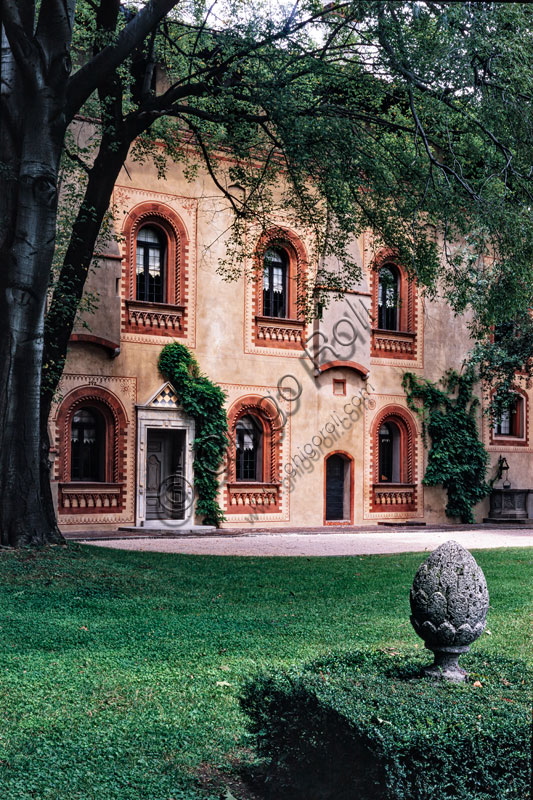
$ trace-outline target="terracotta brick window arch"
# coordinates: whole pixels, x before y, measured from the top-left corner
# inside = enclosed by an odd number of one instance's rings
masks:
[[[187,268],[189,240],[184,224],[176,212],[165,204],[150,202],[135,207],[126,218],[123,230],[126,262],[124,294],[126,311],[123,327],[126,331],[153,335],[181,337],[186,335],[187,323]]]
[[[372,356],[376,357],[409,360],[416,360],[417,342],[417,326],[416,287],[414,281],[409,278],[406,271],[391,252],[382,252],[376,257],[371,276],[372,316],[373,323],[372,334]]]
[[[528,446],[529,441],[528,428],[528,400],[526,392],[515,387],[513,390],[514,394],[514,398],[512,403],[501,415],[494,423],[491,429],[491,444],[503,447]]]
[[[307,257],[303,244],[295,234],[284,228],[275,228],[264,234],[258,242],[255,258],[255,277],[253,289],[254,333],[255,344],[259,346],[287,349],[303,349],[304,344],[305,322],[301,313],[306,290]]]
[[[388,407],[378,414],[372,426],[371,439],[372,461],[372,494],[371,498],[372,510],[385,512],[398,511],[416,511],[417,499],[416,453],[416,429],[411,414],[401,407]]]
[[[82,514],[118,512],[123,509],[126,454],[125,445],[127,418],[121,403],[114,395],[100,387],[80,387],[67,395],[60,406],[56,419],[56,446],[59,456],[56,462],[56,477],[59,482],[58,507],[59,514]]]
[[[237,401],[228,411],[228,436],[229,440],[227,469],[226,502],[227,512],[231,514],[271,513],[280,511],[281,425],[279,411],[271,401],[261,396],[250,395]]]

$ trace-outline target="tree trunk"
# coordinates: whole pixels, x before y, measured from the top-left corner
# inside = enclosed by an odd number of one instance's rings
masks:
[[[0,162],[4,179],[0,199],[0,543],[4,546],[37,546],[64,541],[54,520],[45,513],[41,491],[40,468],[40,394],[44,325],[44,311],[55,243],[58,167],[66,129],[65,109],[67,84],[71,67],[69,53],[75,6],[74,0],[42,0],[39,19],[35,25],[35,8],[32,2],[9,2],[2,3],[2,39],[1,62],[3,81],[1,91]]]
[[[45,513],[50,523],[55,525],[55,512],[50,484],[49,453],[50,446],[48,423],[52,402],[60,381],[75,320],[96,243],[115,183],[128,152],[130,141],[128,136],[124,142],[112,144],[104,137],[94,164],[91,169],[85,195],[73,227],[69,245],[46,318],[43,355],[46,377],[41,389],[40,424],[41,455],[40,468],[41,496]]]
[[[0,477],[0,542],[10,546],[39,545],[62,541],[61,534],[43,511],[40,475],[40,433],[39,429],[41,368],[42,363],[44,306],[54,248],[56,222],[58,165],[65,128],[60,106],[50,88],[39,86],[32,93],[26,85],[24,117],[19,126],[20,138],[8,148],[17,163],[5,189],[9,197],[6,202],[10,212],[1,247],[2,274],[0,289]]]
[[[114,45],[105,46],[69,80],[71,66],[69,54],[77,0],[42,0],[37,9],[33,0],[3,0],[0,19],[1,29],[0,165],[3,182],[0,200],[0,544],[13,546],[38,545],[63,541],[56,522],[49,480],[49,446],[47,422],[54,390],[59,381],[76,312],[95,243],[119,171],[135,133],[123,127],[123,141],[109,142],[96,160],[85,203],[80,210],[63,269],[58,292],[54,294],[45,347],[44,308],[49,285],[56,231],[58,169],[67,125],[94,90],[108,81],[117,83],[115,71],[175,4],[177,0],[155,0],[139,11],[118,36]],[[43,355],[57,359],[53,380],[41,390]],[[101,0],[97,16],[109,11],[113,31],[121,4]],[[69,294],[75,301],[66,314],[62,302]],[[115,97],[116,110],[122,110],[120,90]]]

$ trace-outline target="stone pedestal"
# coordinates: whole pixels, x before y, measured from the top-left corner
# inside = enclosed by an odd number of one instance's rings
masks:
[[[533,521],[528,518],[528,496],[531,490],[525,489],[499,488],[492,490],[490,497],[490,506],[489,515],[483,522],[496,523],[512,523],[529,522]]]
[[[466,680],[467,676],[466,670],[459,666],[458,661],[459,656],[469,651],[469,645],[450,647],[432,645],[426,644],[425,647],[433,652],[434,656],[434,663],[423,668],[423,675],[437,679],[445,679],[456,682],[462,682]]]

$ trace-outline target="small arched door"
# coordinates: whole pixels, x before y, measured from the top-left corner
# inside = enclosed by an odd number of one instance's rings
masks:
[[[340,521],[351,521],[351,462],[347,457],[340,454],[333,454],[327,458],[325,466],[325,522]]]

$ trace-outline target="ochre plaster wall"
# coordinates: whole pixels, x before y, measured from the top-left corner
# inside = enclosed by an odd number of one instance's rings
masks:
[[[215,271],[225,254],[226,233],[231,219],[208,177],[200,172],[192,183],[186,183],[178,166],[170,167],[165,181],[159,180],[153,167],[132,162],[119,178],[113,202],[117,208],[117,231],[120,235],[128,211],[142,203],[154,202],[167,205],[180,217],[188,234],[188,302],[190,309],[186,336],[180,340],[193,349],[203,371],[228,392],[228,407],[240,397],[252,394],[275,397],[287,418],[284,428],[281,478],[285,478],[281,511],[256,515],[255,521],[247,521],[249,515],[229,513],[225,526],[320,526],[324,520],[324,460],[328,453],[342,451],[353,457],[353,521],[356,525],[412,519],[429,523],[449,522],[444,515],[445,495],[442,489],[421,487],[427,455],[421,440],[419,420],[413,419],[418,507],[405,513],[388,506],[386,514],[372,511],[370,502],[373,462],[371,435],[374,419],[389,407],[407,409],[400,380],[407,369],[435,381],[450,367],[459,369],[470,344],[465,320],[454,316],[446,304],[417,296],[417,357],[410,361],[370,357],[370,332],[361,330],[360,342],[365,348],[364,366],[369,368],[368,376],[342,365],[316,376],[311,363],[301,351],[257,347],[252,341],[251,285],[243,278],[228,283]],[[133,406],[145,404],[164,382],[156,367],[160,349],[172,339],[159,336],[131,336],[122,331],[118,356],[92,342],[72,342],[66,366],[64,386],[97,384],[110,378],[127,379]],[[106,324],[103,309],[111,317],[120,301],[124,310],[124,282],[120,284],[116,301],[116,260],[110,269],[99,269],[91,279],[91,288],[101,291],[106,300],[96,319],[99,335],[105,338]],[[512,453],[494,445],[490,450],[494,464],[500,453],[506,453],[516,485],[533,486],[533,468],[530,447]],[[363,237],[353,246],[363,269],[363,279],[355,289],[368,297],[374,252],[369,237]],[[286,375],[283,387],[298,387],[299,398],[291,403],[279,396],[278,383]],[[347,405],[363,391],[367,399],[359,414]],[[75,527],[92,527],[105,523],[96,513],[93,521],[68,522]],[[129,418],[129,447],[135,448],[135,412]],[[333,394],[333,379],[346,381],[346,395]],[[120,522],[133,523],[134,496],[129,498],[129,519],[123,513]],[[127,493],[135,495],[135,471],[127,476]],[[108,318],[109,338],[116,337],[117,319]],[[480,519],[486,514],[486,502],[475,511]],[[293,233],[306,245],[305,236],[297,230]],[[314,453],[305,462],[301,456],[312,449]],[[490,431],[485,423],[484,436],[487,444]],[[127,243],[121,244],[122,253],[127,255]],[[286,490],[292,474],[292,488]],[[57,407],[51,416],[53,426]]]

